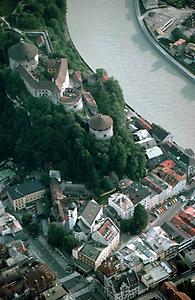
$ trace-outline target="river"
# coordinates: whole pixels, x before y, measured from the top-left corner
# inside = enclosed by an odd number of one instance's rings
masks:
[[[105,68],[108,72],[110,76],[114,76],[120,83],[125,97],[125,101],[138,112],[151,122],[154,122],[164,127],[172,133],[176,142],[186,148],[191,148],[195,151],[195,93],[194,84],[182,74],[155,50],[145,38],[137,22],[134,9],[133,0],[68,0],[68,9],[67,20],[70,34],[77,49],[93,70],[100,68]]]

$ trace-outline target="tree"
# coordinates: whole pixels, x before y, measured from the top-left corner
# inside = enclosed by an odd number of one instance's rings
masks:
[[[36,237],[39,233],[39,225],[38,221],[34,220],[28,225],[28,226],[27,228],[29,232],[30,232],[33,237]]]
[[[135,207],[133,217],[129,219],[123,220],[121,220],[121,230],[124,232],[129,232],[134,235],[139,234],[140,234],[143,229],[145,229],[148,223],[148,216],[146,211],[143,205],[139,204]]]
[[[29,226],[32,221],[32,219],[33,219],[31,214],[25,214],[23,215],[21,220],[24,227],[25,227]]]
[[[131,231],[131,220],[129,219],[122,219],[121,222],[121,230],[125,233],[127,233]]]
[[[58,222],[54,222],[49,225],[48,234],[48,243],[54,246],[59,246],[63,243],[64,237],[64,230],[61,224],[57,223]]]
[[[139,233],[147,227],[148,221],[148,215],[144,207],[144,206],[139,203],[135,208],[134,211],[134,217],[133,215],[134,225],[136,229],[137,227],[137,232]]]
[[[65,249],[68,253],[71,253],[73,248],[77,246],[77,244],[76,240],[72,234],[69,234],[64,236],[63,245]]]
[[[185,280],[177,285],[177,289],[182,292],[186,293],[191,299],[194,299],[195,291],[195,283],[193,282],[189,279]]]

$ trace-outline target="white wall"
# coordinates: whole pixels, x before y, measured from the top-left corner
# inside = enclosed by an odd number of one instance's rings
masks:
[[[89,131],[93,134],[94,134],[97,139],[108,139],[112,137],[113,135],[113,127],[112,125],[109,129],[102,131],[97,131],[93,129],[90,127],[89,126]]]

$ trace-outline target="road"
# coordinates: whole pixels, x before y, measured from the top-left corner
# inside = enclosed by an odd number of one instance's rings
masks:
[[[167,299],[163,297],[163,296],[159,291],[155,290],[153,291],[151,291],[145,294],[140,296],[137,298],[135,299],[138,300],[149,300],[155,297],[157,297],[157,299],[163,299],[161,300]]]
[[[47,264],[56,275],[57,277],[61,278],[69,274],[70,273],[66,270],[70,268],[68,262],[61,258],[59,254],[49,246],[42,236],[41,236],[37,238],[39,239],[33,239],[31,236],[28,240],[30,251],[34,257],[35,256],[38,259]]]
[[[190,271],[190,273],[186,275],[185,275],[181,278],[178,280],[174,280],[174,284],[176,285],[185,280],[190,279],[195,281],[195,271],[193,270],[194,271]]]

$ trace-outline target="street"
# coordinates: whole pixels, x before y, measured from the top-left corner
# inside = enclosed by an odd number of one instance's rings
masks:
[[[31,238],[30,236],[28,240],[30,251],[35,257],[43,262],[45,262],[58,277],[61,278],[67,275],[69,272],[66,270],[70,268],[70,267],[67,261],[62,258],[55,250],[51,248],[51,246],[47,244],[46,240],[41,236],[40,236],[36,239]]]

